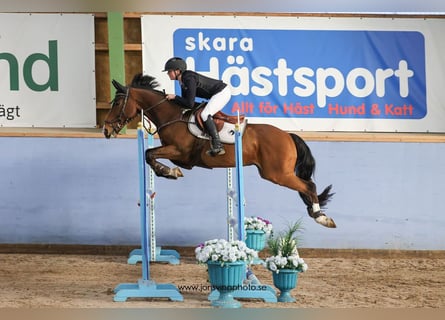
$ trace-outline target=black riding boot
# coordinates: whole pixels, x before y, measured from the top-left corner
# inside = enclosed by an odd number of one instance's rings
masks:
[[[211,149],[206,152],[212,156],[221,155],[225,154],[225,150],[224,150],[218,133],[214,122],[212,117],[209,115],[207,120],[204,123],[207,130],[211,137],[210,141]]]

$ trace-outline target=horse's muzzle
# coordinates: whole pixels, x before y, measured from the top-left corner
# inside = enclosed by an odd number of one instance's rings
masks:
[[[104,127],[103,129],[103,133],[106,139],[109,139],[111,137],[111,133],[109,132],[107,128]]]

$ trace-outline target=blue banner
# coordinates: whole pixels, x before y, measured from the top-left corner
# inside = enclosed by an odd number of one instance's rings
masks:
[[[425,59],[425,41],[422,33],[415,31],[281,30],[178,28],[173,35],[174,55],[182,57],[188,62],[189,68],[206,75],[221,79],[230,84],[232,89],[232,99],[223,111],[229,114],[241,113],[253,117],[341,118],[420,119],[427,115]]]

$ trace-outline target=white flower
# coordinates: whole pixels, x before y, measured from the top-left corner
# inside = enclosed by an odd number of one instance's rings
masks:
[[[252,262],[253,259],[258,256],[257,252],[247,247],[244,242],[240,241],[235,241],[229,242],[223,239],[214,239],[205,242],[205,243],[198,246],[195,250],[195,256],[199,263],[206,263],[210,261],[215,262],[221,262],[223,265],[225,261],[226,262],[245,261],[248,263]]]
[[[279,272],[279,269],[292,269],[297,270],[301,272],[305,272],[308,268],[307,264],[305,263],[303,259],[296,255],[285,257],[279,255],[273,256],[266,258],[264,265],[268,269],[274,272]]]
[[[266,233],[271,233],[273,228],[272,224],[267,220],[263,218],[259,217],[245,217],[244,222],[245,231],[246,230],[260,230],[265,232]]]

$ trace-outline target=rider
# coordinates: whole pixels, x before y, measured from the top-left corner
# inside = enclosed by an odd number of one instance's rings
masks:
[[[204,76],[196,72],[187,69],[186,63],[182,58],[174,57],[167,61],[163,71],[167,71],[170,80],[178,80],[181,86],[181,97],[174,94],[166,94],[167,100],[174,100],[188,108],[193,108],[195,103],[195,97],[203,98],[209,101],[201,113],[201,117],[207,130],[211,137],[211,148],[207,153],[213,156],[226,154],[225,152],[213,119],[213,115],[219,111],[227,104],[231,97],[231,92],[228,85],[222,81]]]

